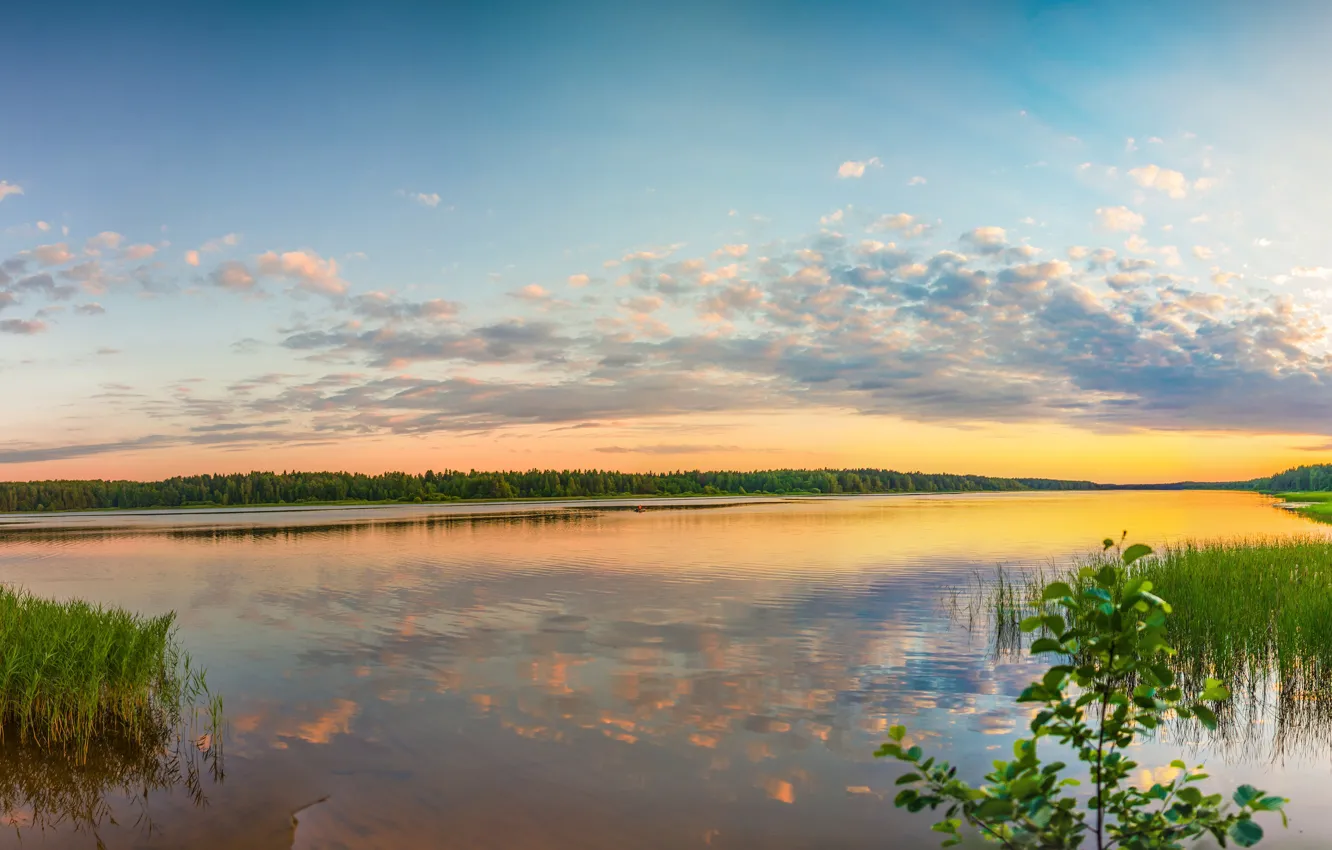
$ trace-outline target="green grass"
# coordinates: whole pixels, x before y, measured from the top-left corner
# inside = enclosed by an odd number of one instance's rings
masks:
[[[1184,684],[1199,683],[1211,675],[1232,686],[1231,733],[1263,716],[1276,722],[1277,750],[1332,743],[1332,541],[1315,535],[1179,544],[1135,563],[1128,572],[1152,581],[1154,592],[1173,606],[1167,635],[1178,652],[1172,664]],[[996,653],[1012,657],[1023,653],[1033,635],[1018,636],[1017,623],[1040,608],[1040,590],[1055,578],[1078,586],[1078,568],[1113,562],[1116,552],[1079,558],[1072,566],[1024,572],[1009,570],[981,578],[963,594],[954,593],[950,608],[973,625],[983,623],[992,636]]]
[[[1303,491],[1274,494],[1280,499],[1289,505],[1289,509],[1303,516],[1319,521],[1332,523],[1332,492]]]
[[[175,640],[174,614],[146,617],[115,608],[104,608],[80,601],[59,602],[38,598],[19,590],[0,586],[0,737],[16,736],[21,743],[85,754],[93,741],[110,738],[136,746],[159,747],[163,734],[180,723],[183,711],[208,694],[203,671],[194,668]],[[208,707],[215,724],[220,721],[220,700],[212,699]]]

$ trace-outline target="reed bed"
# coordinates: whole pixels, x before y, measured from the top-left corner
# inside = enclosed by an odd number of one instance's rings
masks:
[[[1200,683],[1210,676],[1229,682],[1234,698],[1222,716],[1222,736],[1231,735],[1238,746],[1247,726],[1264,717],[1275,723],[1273,746],[1278,756],[1297,748],[1332,746],[1332,541],[1314,535],[1180,543],[1134,563],[1127,572],[1151,580],[1155,592],[1175,608],[1168,622],[1169,637],[1178,652],[1172,663],[1182,684]],[[982,625],[990,632],[996,654],[1012,657],[1022,654],[1034,635],[1021,635],[1018,623],[1041,609],[1040,590],[1055,578],[1078,586],[1078,569],[1118,562],[1115,552],[1085,556],[1064,567],[1052,566],[1037,570],[1001,570],[991,576],[980,576],[962,593],[954,592],[948,604],[954,615],[973,628]]]
[[[86,754],[92,741],[110,737],[130,745],[157,748],[165,731],[179,725],[184,708],[194,706],[208,694],[203,671],[193,667],[175,640],[174,614],[148,617],[78,601],[54,601],[38,598],[15,588],[0,587],[0,738],[18,737],[19,743]],[[220,723],[221,699],[208,698],[207,712]]]

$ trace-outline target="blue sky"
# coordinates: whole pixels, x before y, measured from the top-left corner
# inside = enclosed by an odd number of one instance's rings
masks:
[[[1325,65],[1329,15],[1315,4],[953,3],[600,5],[264,4],[208,9],[161,5],[34,7],[9,16],[0,66],[0,262],[0,390],[17,403],[0,428],[0,474],[144,473],[338,459],[359,467],[435,465],[693,465],[828,462],[1000,467],[1009,453],[949,455],[949,429],[999,429],[1033,421],[1065,429],[1070,452],[1118,457],[1105,435],[1207,433],[1221,440],[1254,437],[1246,464],[1294,460],[1327,443],[1325,295],[1329,279]],[[836,436],[756,423],[816,411]],[[882,430],[897,434],[890,451],[873,437]],[[758,428],[760,447],[734,436]]]

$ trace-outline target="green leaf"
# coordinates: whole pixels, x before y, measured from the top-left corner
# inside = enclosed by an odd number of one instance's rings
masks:
[[[1210,730],[1215,730],[1217,727],[1217,719],[1214,712],[1208,707],[1200,703],[1192,706],[1192,712],[1205,727]]]
[[[1242,808],[1247,806],[1250,802],[1261,797],[1263,792],[1262,792],[1250,785],[1245,784],[1238,787],[1233,795],[1234,802]]]
[[[1042,638],[1033,642],[1030,649],[1030,654],[1037,654],[1045,652],[1060,652],[1063,648],[1061,644],[1056,640],[1052,638]]]
[[[1040,616],[1032,616],[1024,619],[1020,622],[1020,630],[1025,633],[1030,633],[1040,628],[1044,623],[1044,619]]]
[[[907,805],[916,800],[918,793],[916,790],[907,788],[901,791],[895,798],[894,803],[895,807],[902,807]]]
[[[902,785],[921,781],[923,777],[916,773],[906,773],[897,779],[895,783],[897,785]]]
[[[1263,830],[1258,824],[1249,819],[1236,821],[1230,828],[1229,832],[1236,844],[1242,847],[1250,847],[1258,843],[1263,838]]]
[[[1204,797],[1200,789],[1192,786],[1186,786],[1178,790],[1176,794],[1178,798],[1192,805],[1200,805]]]
[[[1044,601],[1053,600],[1072,596],[1073,592],[1069,585],[1064,582],[1057,581],[1050,584],[1045,587],[1042,595]]]
[[[888,735],[893,741],[900,742],[905,738],[906,730],[904,725],[897,724],[890,727],[888,731]]]
[[[1105,538],[1103,541],[1103,552],[1114,546],[1116,544],[1112,538]]]
[[[1256,809],[1267,811],[1279,811],[1288,802],[1287,798],[1276,796],[1271,796],[1263,798],[1252,806]]]
[[[1152,548],[1143,544],[1133,544],[1125,550],[1122,557],[1123,563],[1127,566],[1144,557],[1152,554]]]
[[[973,816],[979,819],[990,820],[1006,820],[1011,815],[1013,806],[1012,801],[994,798],[988,798],[975,809]]]

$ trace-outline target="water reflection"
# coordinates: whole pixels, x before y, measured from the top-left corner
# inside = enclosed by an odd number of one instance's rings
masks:
[[[16,733],[0,737],[0,815],[17,836],[63,829],[79,834],[89,834],[103,847],[100,833],[108,827],[128,827],[150,837],[157,833],[149,798],[180,791],[194,807],[208,806],[208,788],[222,781],[225,776],[221,737],[209,732],[198,736],[164,728],[156,741],[147,744],[115,738],[96,740],[85,752],[46,748],[19,742]]]
[[[934,846],[925,818],[899,820],[890,803],[895,770],[870,756],[889,724],[905,719],[920,739],[967,770],[985,765],[1028,721],[1012,700],[1035,671],[1025,658],[994,652],[987,638],[955,627],[939,606],[942,589],[993,563],[1032,564],[1080,551],[1110,524],[1154,544],[1168,538],[1308,530],[1300,520],[1246,494],[1116,493],[995,498],[869,499],[637,514],[580,509],[497,520],[387,513],[370,522],[251,528],[175,527],[129,533],[25,531],[0,540],[0,577],[51,595],[83,595],[145,611],[178,610],[185,640],[229,702],[228,777],[201,811],[176,794],[154,802],[156,833],[144,846],[363,847],[880,847],[890,835],[903,846]],[[1302,781],[1297,764],[1263,786]],[[83,846],[58,830],[47,845]],[[107,795],[113,806],[128,802],[124,788]]]

